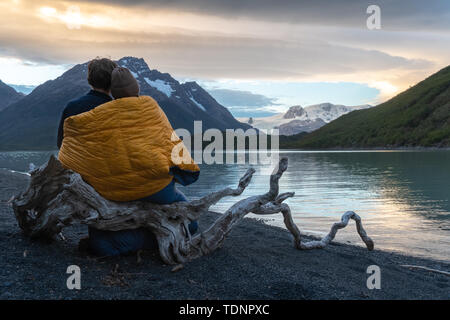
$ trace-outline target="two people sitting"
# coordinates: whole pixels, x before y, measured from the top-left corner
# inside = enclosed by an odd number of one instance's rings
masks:
[[[198,179],[200,170],[193,160],[177,164],[172,159],[172,149],[183,141],[177,137],[164,112],[153,98],[139,95],[140,88],[137,81],[129,70],[108,59],[93,59],[88,66],[88,81],[93,89],[84,96],[69,103],[64,110],[60,121],[58,133],[59,160],[66,167],[78,173],[104,198],[114,201],[147,201],[158,204],[168,204],[179,201],[188,201],[183,193],[177,189],[175,184],[189,185]],[[157,244],[154,235],[146,228],[116,231],[105,231],[89,227],[89,236],[87,243],[90,252],[100,256],[111,256],[125,254],[143,249],[155,248]],[[194,234],[199,226],[194,220],[189,226],[190,233]]]

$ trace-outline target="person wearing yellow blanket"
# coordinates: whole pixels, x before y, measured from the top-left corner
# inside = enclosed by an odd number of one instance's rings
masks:
[[[89,111],[64,119],[64,135],[58,158],[64,166],[78,173],[104,198],[115,201],[148,201],[160,204],[167,204],[179,201],[186,201],[186,197],[176,188],[175,183],[186,185],[193,183],[199,178],[200,169],[191,158],[183,157],[183,163],[175,163],[172,159],[172,152],[175,146],[183,142],[175,134],[165,114],[154,99],[148,96],[139,96],[139,84],[128,69],[117,66],[111,74],[111,93],[115,100],[103,104]],[[132,230],[112,231],[105,231],[89,228],[88,246],[91,252],[101,256],[109,256],[129,253],[137,250],[156,247],[156,241],[151,232],[144,228]],[[195,233],[198,226],[194,220],[189,227],[191,233]]]

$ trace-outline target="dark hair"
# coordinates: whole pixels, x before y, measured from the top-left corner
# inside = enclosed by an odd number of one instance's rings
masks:
[[[88,67],[88,82],[92,87],[109,91],[111,86],[111,74],[114,69],[118,66],[115,62],[109,59],[105,58],[96,58],[89,62]]]

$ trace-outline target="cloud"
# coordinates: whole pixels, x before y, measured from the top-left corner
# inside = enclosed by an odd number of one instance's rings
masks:
[[[446,0],[430,0],[426,1],[420,0],[379,0],[375,2],[370,0],[341,0],[337,1],[321,0],[280,0],[276,1],[270,0],[260,0],[256,1],[248,0],[170,0],[100,0],[88,1],[106,4],[114,4],[120,6],[138,6],[143,8],[172,10],[236,18],[248,18],[266,21],[287,22],[295,24],[310,24],[359,27],[365,29],[366,10],[369,5],[376,4],[381,8],[383,23],[384,27],[391,29],[399,29],[404,30],[409,29],[422,30],[426,29],[447,30],[450,26],[450,2]]]
[[[221,104],[228,107],[244,106],[249,107],[262,107],[272,105],[278,105],[275,103],[276,99],[270,98],[260,94],[255,94],[249,91],[234,90],[226,89],[208,89],[207,91]]]
[[[115,33],[89,28],[74,32],[72,37],[55,32],[51,37],[39,37],[40,30],[33,32],[12,33],[7,29],[0,30],[1,54],[47,63],[63,63],[84,62],[96,56],[110,56],[116,59],[126,55],[142,56],[147,59],[151,66],[182,76],[201,78],[222,78],[298,80],[315,78],[322,75],[355,75],[362,71],[395,70],[417,70],[429,68],[434,63],[424,59],[411,59],[391,55],[378,50],[371,50],[329,43],[321,40],[301,39],[295,41],[279,39],[261,39],[249,37],[221,35],[145,32],[136,32],[126,31]]]
[[[55,1],[48,0],[38,1],[22,0],[20,5],[8,5],[6,0],[0,4],[0,56],[18,58],[40,64],[69,65],[84,62],[96,56],[116,58],[131,55],[145,58],[150,66],[178,77],[188,77],[200,79],[252,79],[278,81],[341,81],[365,83],[380,89],[384,98],[418,81],[448,64],[450,45],[448,29],[442,29],[450,20],[440,18],[447,15],[446,3],[430,0],[425,5],[417,1],[381,1],[383,29],[379,31],[370,31],[365,28],[365,1],[324,1],[226,1],[207,0],[201,1]],[[67,28],[67,10],[72,6],[78,6],[77,28]],[[425,21],[430,22],[420,32],[414,31]],[[404,31],[393,31],[396,27]],[[411,23],[416,20],[415,28]]]

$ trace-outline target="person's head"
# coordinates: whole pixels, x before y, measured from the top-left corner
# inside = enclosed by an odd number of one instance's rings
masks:
[[[88,67],[88,82],[94,90],[103,91],[109,94],[111,86],[111,76],[112,72],[118,65],[113,61],[109,59],[105,58],[97,58],[89,62]]]
[[[140,89],[137,81],[132,74],[127,68],[122,67],[118,67],[113,70],[111,77],[111,93],[114,98],[117,99],[128,97],[138,97]]]

